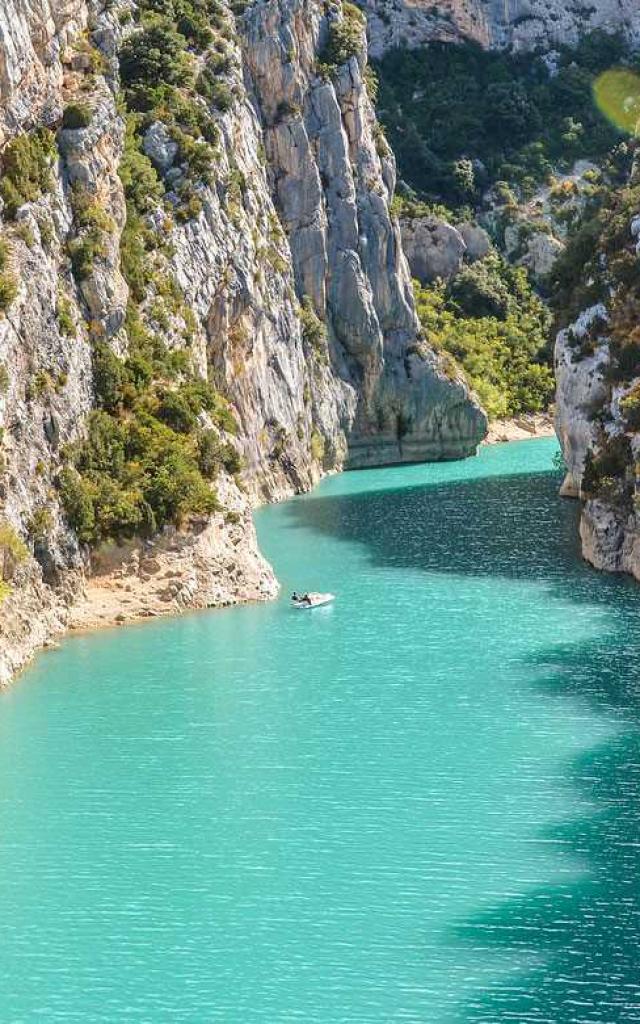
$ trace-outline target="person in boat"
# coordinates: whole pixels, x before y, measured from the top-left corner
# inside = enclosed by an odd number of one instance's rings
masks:
[[[311,605],[311,600],[308,593],[300,595],[294,591],[291,597],[292,602],[300,604],[304,604]]]

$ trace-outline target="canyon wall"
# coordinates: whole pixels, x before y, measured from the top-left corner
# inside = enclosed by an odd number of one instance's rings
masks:
[[[378,57],[386,50],[398,45],[419,46],[433,40],[453,42],[463,39],[473,40],[486,47],[530,50],[540,47],[547,50],[562,44],[573,45],[583,33],[599,29],[609,32],[622,32],[634,41],[640,41],[640,11],[635,0],[596,0],[592,3],[566,3],[562,0],[441,0],[437,3],[423,0],[366,0],[370,43],[372,55]]]
[[[486,430],[486,418],[463,381],[452,378],[419,335],[408,270],[389,205],[394,190],[395,163],[378,129],[367,90],[364,25],[355,25],[356,47],[328,70],[321,59],[344,16],[339,4],[328,10],[314,0],[266,0],[235,15],[223,4],[214,5],[219,35],[189,56],[195,75],[206,72],[218,48],[215,98],[196,94],[188,110],[215,136],[212,165],[193,180],[205,151],[161,120],[126,113],[118,64],[123,45],[138,31],[136,4],[127,0],[105,3],[80,0],[13,0],[0,14],[0,158],[33,175],[30,161],[10,148],[16,139],[38,140],[42,182],[29,179],[24,195],[2,192],[3,311],[0,315],[0,555],[0,681],[6,681],[33,651],[70,625],[85,625],[272,596],[278,587],[257,549],[250,507],[311,487],[328,470],[404,461],[460,457],[473,453]],[[209,382],[228,410],[218,424],[205,409],[198,413],[198,431],[217,436],[226,459],[216,481],[219,508],[164,529],[91,546],[80,536],[60,492],[70,453],[83,441],[95,410],[108,410],[100,374],[135,355],[138,336],[159,339],[190,380]],[[131,227],[131,127],[141,145],[134,155],[158,194]],[[118,414],[127,426],[127,388]],[[162,384],[170,399],[183,384]],[[102,585],[106,611],[94,611]],[[113,588],[120,594],[121,609],[114,615]]]

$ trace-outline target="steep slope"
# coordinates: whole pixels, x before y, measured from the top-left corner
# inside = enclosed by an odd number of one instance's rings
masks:
[[[579,308],[578,317],[559,333],[556,344],[557,407],[557,429],[568,469],[561,493],[583,500],[580,530],[584,557],[600,570],[628,572],[640,580],[640,520],[638,516],[640,429],[640,347],[638,339],[640,316],[640,277],[638,270],[640,223],[640,175],[636,160],[627,180],[605,191],[595,209],[587,210],[568,247],[560,280],[566,320]]]
[[[612,32],[621,31],[636,43],[640,38],[640,11],[635,0],[596,0],[592,3],[567,3],[563,0],[441,0],[436,5],[427,0],[366,0],[371,51],[376,58],[394,46],[420,46],[432,40],[455,41],[468,39],[490,48],[510,48],[517,50],[551,49],[559,45],[574,45],[581,35],[597,29]]]
[[[448,378],[438,357],[421,341],[397,225],[388,212],[394,185],[394,161],[380,139],[365,83],[364,25],[352,12],[300,0],[259,2],[237,16],[216,0],[183,0],[175,5],[15,0],[0,13],[0,123],[4,135],[0,247],[0,424],[2,431],[0,681],[5,680],[35,649],[70,623],[95,622],[81,596],[101,585],[110,595],[104,621],[113,621],[114,591],[119,619],[273,595],[277,584],[257,551],[250,513],[251,503],[308,488],[327,470],[405,460],[460,457],[474,451],[487,422],[462,381]]]

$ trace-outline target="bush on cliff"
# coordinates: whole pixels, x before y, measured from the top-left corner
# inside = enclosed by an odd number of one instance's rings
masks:
[[[159,337],[146,329],[132,309],[126,321],[130,344],[127,360],[118,359],[105,341],[95,343],[93,358],[94,386],[99,409],[89,415],[87,437],[68,448],[66,465],[59,479],[60,493],[69,521],[82,542],[94,545],[110,538],[121,539],[141,533],[150,534],[170,523],[177,526],[208,515],[218,507],[210,482],[222,466],[235,473],[240,467],[234,448],[220,438],[220,431],[235,432],[236,423],[227,404],[207,382],[190,372],[185,352],[170,352]],[[218,429],[203,426],[205,413]],[[219,442],[214,455],[213,434]]]
[[[62,125],[63,129],[69,129],[76,130],[86,127],[91,123],[93,116],[93,112],[90,106],[83,104],[74,103],[68,105],[65,109],[63,114]]]
[[[363,48],[363,40],[366,23],[364,15],[355,5],[345,0],[342,5],[342,18],[331,20],[328,27],[328,33],[326,43],[318,58],[319,71],[330,74],[353,57],[359,55]]]
[[[0,196],[4,202],[6,215],[11,219],[15,218],[20,207],[26,203],[35,201],[52,187],[52,165],[56,155],[55,137],[52,131],[43,127],[19,135],[6,146],[2,153],[0,167]]]
[[[544,410],[548,405],[553,395],[553,374],[549,365],[548,342],[550,316],[544,305],[531,288],[524,270],[508,266],[502,259],[494,255],[473,266],[461,281],[455,279],[449,287],[438,285],[428,288],[415,284],[417,310],[425,340],[431,347],[454,357],[492,419]]]

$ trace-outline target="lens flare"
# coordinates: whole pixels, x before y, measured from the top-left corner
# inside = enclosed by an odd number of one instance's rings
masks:
[[[595,81],[593,88],[595,102],[603,114],[618,128],[630,134],[636,135],[640,134],[640,75],[628,69],[622,68],[615,68],[602,73]]]

